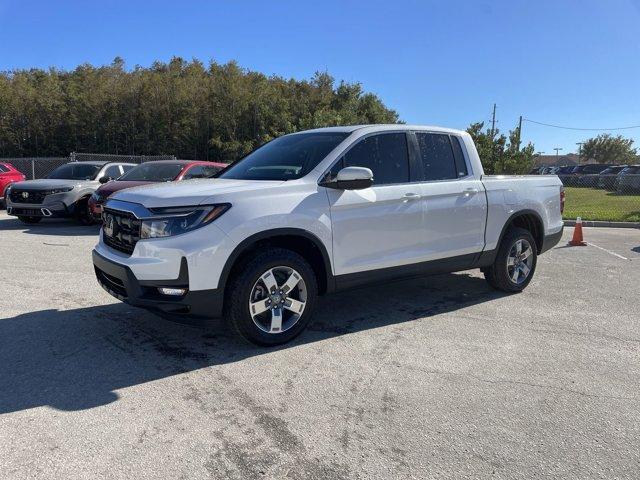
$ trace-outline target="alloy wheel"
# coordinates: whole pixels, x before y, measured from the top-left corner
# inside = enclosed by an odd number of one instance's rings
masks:
[[[507,259],[507,273],[511,281],[515,284],[520,285],[526,281],[531,272],[533,264],[533,250],[531,244],[525,239],[518,239],[513,245],[510,250]]]
[[[299,321],[305,309],[307,296],[307,290],[305,282],[301,275],[291,267],[283,266],[278,266],[269,269],[261,275],[252,288],[249,300],[249,311],[254,324],[261,330],[267,333],[276,334],[289,330]]]

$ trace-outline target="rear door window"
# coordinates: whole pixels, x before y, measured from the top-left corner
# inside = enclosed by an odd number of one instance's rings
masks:
[[[416,136],[418,144],[420,160],[423,168],[424,181],[429,181],[446,180],[458,178],[458,170],[451,141],[449,135],[445,134],[434,133],[416,132]],[[464,171],[466,175],[466,166]]]
[[[121,176],[120,166],[118,165],[110,165],[105,171],[104,176],[114,179],[115,179]]]
[[[344,166],[357,166],[371,169],[374,177],[374,185],[396,184],[409,182],[409,163],[407,139],[405,133],[387,133],[369,136],[359,142],[347,152],[344,158]]]

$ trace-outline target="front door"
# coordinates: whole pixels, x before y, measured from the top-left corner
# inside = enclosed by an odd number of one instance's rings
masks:
[[[420,183],[410,183],[411,175],[406,132],[373,134],[358,141],[331,170],[336,173],[345,166],[357,166],[370,168],[374,175],[374,185],[370,188],[359,190],[343,190],[327,189],[329,200],[333,234],[333,255],[335,275],[341,275],[419,262],[424,255],[424,206],[420,192]]]

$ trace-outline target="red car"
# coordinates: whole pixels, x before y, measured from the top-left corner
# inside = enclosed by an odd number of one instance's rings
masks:
[[[5,199],[7,187],[13,183],[20,182],[25,180],[25,176],[12,165],[8,163],[0,163],[0,205],[6,205]]]
[[[106,178],[107,183],[99,187],[90,198],[88,203],[91,213],[98,221],[101,217],[103,204],[110,195],[120,190],[146,184],[202,178],[208,178],[227,166],[227,164],[215,162],[182,160],[164,160],[143,163],[130,170],[116,180]]]

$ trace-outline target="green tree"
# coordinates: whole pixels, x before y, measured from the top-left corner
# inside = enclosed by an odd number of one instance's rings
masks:
[[[470,125],[467,131],[472,137],[475,143],[485,174],[525,174],[529,172],[533,166],[534,162],[534,146],[531,142],[522,148],[518,148],[518,141],[519,133],[517,127],[509,132],[508,137],[500,133],[497,129],[492,132],[490,128],[484,129],[484,122],[478,122]]]
[[[157,61],[150,66],[127,69],[122,58],[116,57],[111,64],[102,66],[81,65],[70,71],[33,69],[0,72],[0,156],[42,156],[65,155],[72,151],[83,152],[131,154],[173,154],[179,157],[228,161],[236,159],[262,144],[280,135],[304,129],[340,124],[393,123],[398,121],[398,115],[373,94],[365,92],[359,83],[336,82],[328,72],[318,72],[309,80],[289,79],[244,69],[234,62],[219,64],[213,61],[206,65],[199,61],[174,57],[168,63]]]
[[[627,164],[636,162],[637,149],[633,147],[634,141],[619,135],[615,137],[609,134],[601,134],[596,137],[588,139],[583,143],[581,151],[581,157],[590,161],[594,161],[598,163],[617,164]]]

